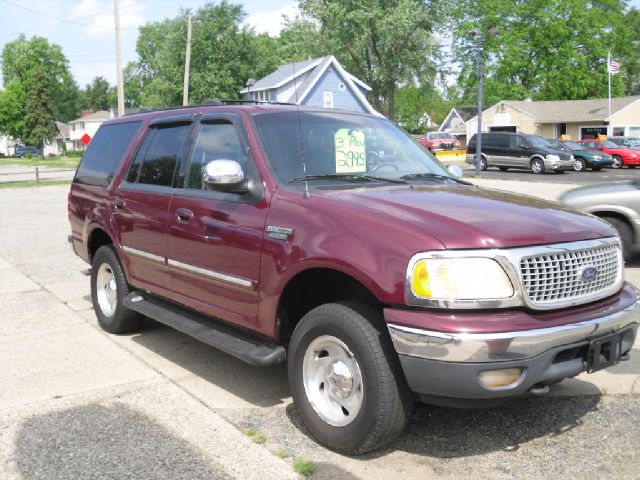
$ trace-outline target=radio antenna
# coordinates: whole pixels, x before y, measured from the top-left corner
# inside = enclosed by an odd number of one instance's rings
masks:
[[[298,132],[300,144],[300,152],[303,170],[303,176],[306,177],[307,173],[306,171],[306,167],[303,136],[303,132],[300,111],[298,97],[297,82],[295,68],[295,62],[292,62],[292,66],[294,86],[296,108],[297,112],[298,128]],[[304,183],[305,185],[305,190],[303,196],[306,199],[310,198],[310,196],[307,179],[305,178]]]

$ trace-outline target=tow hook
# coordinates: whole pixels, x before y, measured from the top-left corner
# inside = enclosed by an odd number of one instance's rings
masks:
[[[534,385],[529,391],[529,393],[538,396],[549,394],[550,388],[548,384],[540,384],[541,383]]]

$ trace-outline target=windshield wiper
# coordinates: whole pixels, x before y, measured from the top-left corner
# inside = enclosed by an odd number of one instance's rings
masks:
[[[326,173],[328,174],[314,175],[306,175],[293,178],[288,181],[288,183],[292,183],[301,181],[314,180],[333,179],[349,181],[353,180],[358,181],[363,181],[368,182],[374,180],[385,181],[391,183],[399,183],[403,184],[407,183],[405,180],[388,178],[365,174],[347,173]]]
[[[461,184],[467,185],[471,185],[471,183],[457,178],[445,175],[428,172],[421,172],[419,173],[415,173],[404,175],[400,178],[404,180],[434,179],[441,180],[451,180]]]

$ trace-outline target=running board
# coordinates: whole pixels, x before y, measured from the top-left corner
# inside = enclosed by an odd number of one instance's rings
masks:
[[[197,313],[139,292],[132,292],[124,298],[124,305],[128,308],[164,324],[250,364],[257,366],[269,366],[286,361],[286,352],[284,347],[264,339],[226,325],[219,321],[214,320]]]

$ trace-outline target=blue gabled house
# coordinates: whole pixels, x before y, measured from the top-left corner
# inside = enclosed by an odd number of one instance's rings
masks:
[[[256,81],[252,86],[248,86],[240,92],[249,100],[283,102],[302,105],[351,110],[380,115],[366,99],[366,95],[372,88],[346,71],[333,55],[299,62],[280,66],[276,71],[265,77]]]

